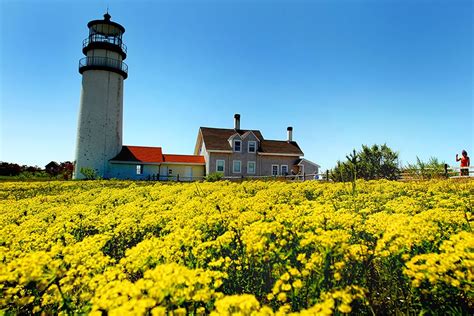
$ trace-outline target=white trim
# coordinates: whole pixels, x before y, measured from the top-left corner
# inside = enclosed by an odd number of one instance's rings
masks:
[[[256,174],[256,161],[248,161],[247,164],[247,173],[250,174]],[[252,163],[254,164],[254,172],[249,172],[249,164]]]
[[[288,165],[280,165],[280,174],[282,175],[286,175],[284,174],[286,173],[287,176],[289,173]],[[283,171],[283,167],[286,167],[286,171],[285,173]]]
[[[277,164],[272,164],[271,167],[271,176],[277,176],[279,175],[279,165]],[[276,167],[277,173],[276,175],[273,173],[274,167]]]
[[[248,153],[256,153],[257,151],[257,141],[248,141],[247,144],[248,144],[247,149]],[[250,149],[250,143],[254,143],[255,145],[255,151],[251,152]]]
[[[202,131],[200,127],[199,129],[198,134],[196,141],[195,147],[194,150],[194,154],[197,154],[199,150],[198,151],[198,147],[200,149],[204,146],[202,145],[206,146],[205,145],[202,135]]]
[[[303,168],[301,169],[299,174],[304,175],[305,173],[305,168],[304,167],[306,166],[303,165],[299,165]]]
[[[242,152],[242,140],[233,140],[232,143],[232,148],[233,152]],[[235,150],[235,146],[236,142],[239,142],[240,144],[240,150]]]
[[[233,160],[232,169],[232,173],[242,173],[242,165],[241,160]],[[239,171],[235,171],[235,163],[238,162],[240,167],[240,170]]]
[[[231,150],[207,150],[207,152],[212,153],[233,153],[233,151]]]
[[[303,161],[307,163],[315,166],[319,168],[321,167],[321,166],[306,159],[302,158],[301,157],[301,161],[297,164],[300,165]]]
[[[237,135],[240,139],[241,141],[242,139],[242,138],[240,134],[239,133],[235,133],[231,135],[228,139],[230,141],[232,141]]]
[[[297,154],[281,153],[266,153],[258,152],[259,155],[268,156],[288,156],[301,157],[304,155]]]
[[[255,138],[259,141],[261,140],[255,135],[255,134],[252,130],[248,130],[248,131],[243,134],[242,134],[241,138],[243,139],[247,137],[249,136],[247,135],[253,134]]]
[[[225,173],[225,160],[223,159],[216,159],[216,172],[220,172]],[[218,170],[219,163],[218,165],[218,162],[221,161],[223,162],[223,170],[221,171]]]

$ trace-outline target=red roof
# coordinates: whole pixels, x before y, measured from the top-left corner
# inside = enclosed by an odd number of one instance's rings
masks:
[[[205,164],[204,156],[188,155],[183,155],[163,154],[161,147],[128,146],[122,146],[121,152],[115,157],[111,161],[133,162],[152,163],[184,163],[201,164]]]
[[[115,157],[110,160],[115,161],[131,161],[138,162],[155,163],[159,163],[163,162],[163,156],[161,147],[155,147],[133,146],[122,146],[121,152]]]
[[[188,163],[201,164],[205,164],[204,156],[190,155],[179,155],[169,154],[165,154],[163,155],[164,159],[164,163]]]

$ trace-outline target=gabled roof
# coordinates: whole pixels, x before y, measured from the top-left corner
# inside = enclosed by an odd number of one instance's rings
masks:
[[[205,127],[201,127],[200,130],[207,150],[232,150],[232,149],[228,141],[230,137],[237,133],[241,136],[250,130],[230,129],[213,128]],[[254,134],[260,141],[264,139],[262,135],[259,130],[251,130]]]
[[[181,155],[167,154],[162,155],[164,159],[164,163],[182,163],[201,164],[205,164],[204,156],[190,155]]]
[[[129,161],[134,162],[155,163],[159,163],[163,162],[163,156],[161,147],[155,147],[133,146],[127,146],[123,145],[120,153],[115,157],[110,160],[113,161]]]
[[[202,134],[202,141],[204,142],[206,150],[211,151],[232,151],[232,148],[228,141],[230,137],[237,133],[241,136],[253,133],[259,141],[259,147],[257,152],[264,154],[285,155],[283,154],[298,155],[304,155],[297,143],[293,141],[292,142],[275,140],[265,140],[259,130],[222,129],[218,128],[200,127],[200,135],[198,135],[198,142]]]
[[[300,158],[302,159],[298,159],[295,163],[297,165],[301,165],[299,164],[305,163],[313,165],[319,168],[321,167],[321,166],[315,163],[304,158]]]

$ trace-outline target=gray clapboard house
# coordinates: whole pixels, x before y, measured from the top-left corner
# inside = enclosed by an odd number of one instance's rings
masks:
[[[204,156],[205,162],[205,173],[209,174],[217,172],[222,174],[227,177],[247,177],[270,176],[305,175],[318,173],[320,166],[310,161],[303,158],[303,153],[299,146],[292,138],[293,127],[287,127],[287,140],[269,140],[265,139],[259,130],[248,130],[240,129],[240,115],[235,113],[234,120],[234,129],[200,127],[195,147],[194,155],[200,155]]]

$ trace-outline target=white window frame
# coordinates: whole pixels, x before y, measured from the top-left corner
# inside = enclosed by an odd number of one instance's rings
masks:
[[[242,165],[241,160],[233,160],[232,171],[234,173],[242,173]],[[236,171],[235,169],[235,165],[238,161],[239,165],[239,171]]]
[[[242,152],[242,141],[240,140],[234,140],[234,144],[233,149],[234,152]],[[237,141],[238,142],[240,143],[240,150],[237,150],[235,149]]]
[[[275,164],[272,164],[271,167],[271,175],[274,176],[278,176],[279,174],[278,175],[279,171],[279,165]],[[274,174],[274,167],[276,167],[276,174]]]
[[[248,141],[248,153],[256,153],[257,149],[257,142],[255,141]],[[254,151],[250,151],[250,145],[251,143],[255,145],[254,146],[255,150]]]
[[[216,162],[216,172],[220,172],[224,173],[225,171],[225,160],[221,159],[217,159]],[[219,171],[219,162],[223,162],[223,166],[222,164],[223,170],[221,171]]]
[[[250,174],[256,174],[256,162],[254,161],[248,161],[247,164],[247,173]],[[254,169],[253,172],[251,172],[249,171],[250,167],[249,169],[250,164],[253,164],[254,165]]]
[[[286,172],[287,176],[289,174],[288,165],[281,165],[280,167],[281,175],[284,176]],[[284,173],[283,171],[283,167],[286,167],[286,171]]]
[[[137,164],[136,167],[136,174],[138,175],[142,175],[143,173],[143,167],[145,167],[141,164]]]

